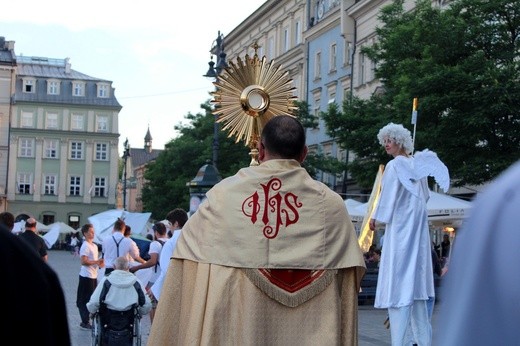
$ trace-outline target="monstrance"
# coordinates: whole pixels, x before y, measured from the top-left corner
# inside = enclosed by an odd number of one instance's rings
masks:
[[[217,89],[212,94],[215,98],[210,102],[215,105],[213,113],[217,118],[216,122],[224,124],[222,130],[228,130],[228,137],[235,136],[237,144],[242,139],[249,148],[252,159],[250,166],[259,165],[257,145],[262,130],[267,121],[277,115],[289,115],[293,116],[292,111],[296,109],[293,82],[288,76],[288,71],[281,71],[281,65],[274,66],[274,60],[268,62],[265,56],[260,59],[257,53],[259,46],[255,43],[252,47],[254,51],[253,58],[246,54],[244,60],[238,57],[236,63],[231,61],[223,74],[213,83]]]

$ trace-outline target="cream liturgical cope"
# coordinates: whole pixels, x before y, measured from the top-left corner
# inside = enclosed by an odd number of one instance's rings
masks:
[[[429,191],[426,177],[418,179],[407,190],[401,181],[402,176],[408,176],[408,172],[413,170],[413,157],[397,156],[386,165],[382,180],[382,187],[379,202],[372,217],[379,222],[386,224],[382,247],[382,251],[374,307],[379,308],[395,308],[412,305],[414,300],[426,300],[435,296],[434,289],[430,239],[426,204],[429,198]],[[402,287],[414,288],[403,290]]]
[[[296,160],[269,160],[259,165],[242,169],[235,175],[220,182],[207,193],[207,198],[183,228],[168,270],[149,340],[149,345],[290,345],[357,345],[357,296],[365,265],[355,232],[341,197],[323,184],[312,179]]]

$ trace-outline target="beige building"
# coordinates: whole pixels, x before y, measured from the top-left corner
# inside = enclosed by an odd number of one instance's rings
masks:
[[[16,57],[14,51],[14,41],[6,41],[4,37],[0,37],[0,212],[7,210],[7,180],[9,149],[9,125],[11,113],[11,96],[13,95],[15,87],[16,61]]]
[[[121,107],[115,96],[111,81],[89,76],[72,69],[69,60],[21,56],[16,58],[15,88],[11,92],[11,100],[8,162],[7,195],[7,209],[17,217],[32,216],[44,224],[50,224],[60,220],[76,229],[87,221],[89,216],[115,207],[118,180],[118,142],[119,138],[118,117]]]
[[[237,57],[244,59],[246,54],[253,56],[254,52],[252,45],[256,42],[259,46],[258,53],[259,58],[265,56],[269,61],[274,60],[274,66],[281,66],[283,71],[289,71],[289,78],[293,79],[293,84],[296,88],[296,96],[300,99],[304,99],[305,87],[305,47],[303,39],[303,29],[307,25],[306,2],[299,0],[282,1],[268,0],[256,11],[229,33],[225,33],[224,46],[228,61],[236,62]]]

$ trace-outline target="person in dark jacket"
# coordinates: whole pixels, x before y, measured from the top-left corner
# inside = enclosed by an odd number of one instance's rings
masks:
[[[2,329],[6,331],[20,330],[20,326],[27,326],[31,330],[16,334],[17,343],[28,345],[70,345],[70,338],[64,293],[57,275],[30,246],[8,230],[5,226],[0,224],[0,261],[6,265],[0,266],[0,276],[5,283],[3,289],[6,304],[5,309],[9,315],[2,323]]]

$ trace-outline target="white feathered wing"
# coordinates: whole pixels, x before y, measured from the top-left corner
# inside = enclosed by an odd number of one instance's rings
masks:
[[[396,160],[397,166],[399,171],[398,176],[400,181],[407,190],[413,193],[416,192],[417,184],[421,179],[429,176],[433,177],[438,185],[444,192],[448,191],[450,184],[450,178],[448,169],[444,163],[440,160],[435,152],[426,149],[415,153],[412,160],[407,160],[403,158],[403,160]]]

